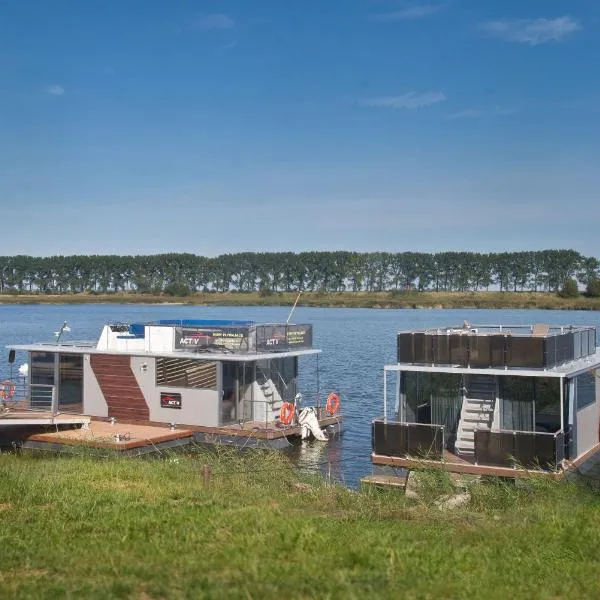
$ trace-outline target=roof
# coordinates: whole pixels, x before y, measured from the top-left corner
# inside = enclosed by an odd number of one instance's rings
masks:
[[[384,366],[385,371],[399,371],[452,373],[463,374],[477,374],[507,376],[559,377],[572,377],[600,366],[600,348],[596,348],[594,353],[587,356],[546,369],[529,368],[471,368],[467,366],[449,365],[429,365],[400,363]]]
[[[93,354],[129,356],[175,358],[236,362],[250,362],[297,356],[313,355],[321,353],[321,349],[307,349],[277,352],[261,353],[236,353],[212,351],[206,352],[192,352],[183,350],[158,352],[146,352],[142,350],[132,350],[124,351],[112,350],[110,351],[96,349],[96,342],[73,342],[71,343],[42,343],[18,345],[9,345],[5,347],[18,351],[35,352],[45,352],[79,354]]]
[[[478,336],[495,335],[509,335],[512,337],[550,337],[567,333],[586,331],[596,328],[594,326],[576,325],[559,326],[540,323],[535,324],[517,325],[473,324],[465,321],[463,325],[420,329],[402,330],[398,331],[399,334],[414,333],[421,333],[429,335],[469,334]]]

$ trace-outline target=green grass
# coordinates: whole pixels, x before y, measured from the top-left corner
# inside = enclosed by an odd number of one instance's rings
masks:
[[[308,292],[301,295],[299,306],[365,308],[388,308],[407,309],[430,308],[526,308],[572,310],[600,310],[600,298],[589,298],[582,295],[575,298],[561,298],[557,294],[536,292],[414,292],[408,293],[392,291],[394,292]],[[86,293],[74,294],[0,294],[0,304],[71,304],[94,303],[155,304],[172,303],[194,305],[258,306],[293,305],[297,294],[280,292],[266,295],[258,292],[245,293],[228,292],[224,293],[195,293],[180,298],[166,295],[127,293],[95,294]]]
[[[351,491],[296,472],[281,454],[195,451],[150,459],[0,455],[0,598],[447,598],[521,598],[598,597],[600,593],[600,499],[593,490],[570,483],[529,480],[517,486],[496,481],[472,486],[470,505],[451,511],[441,511],[433,502],[437,494],[448,490],[447,482],[438,474],[424,477],[421,500],[411,503],[394,491]],[[201,466],[210,463],[213,472],[210,489],[203,488]]]

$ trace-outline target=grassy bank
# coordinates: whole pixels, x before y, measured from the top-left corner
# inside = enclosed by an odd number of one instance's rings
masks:
[[[600,500],[594,492],[571,484],[530,480],[524,487],[495,483],[474,486],[470,504],[452,511],[442,511],[431,502],[443,485],[436,473],[423,480],[422,500],[411,503],[395,493],[349,491],[314,479],[304,480],[281,455],[249,453],[244,458],[237,455],[170,456],[161,460],[32,457],[0,454],[0,533],[2,556],[0,563],[0,598],[275,598],[524,597],[599,597]],[[203,488],[200,466],[208,461],[214,471],[210,488]]]
[[[471,292],[465,293],[431,292],[415,293],[377,292],[333,292],[329,293],[303,293],[298,305],[321,307],[379,308],[417,309],[422,308],[526,308],[568,310],[600,310],[600,298],[588,298],[581,295],[575,298],[561,298],[555,294],[526,292]],[[107,294],[0,294],[0,304],[69,304],[92,303],[148,303],[152,304],[175,303],[194,305],[263,306],[292,305],[296,297],[295,293],[275,293],[269,294],[229,292],[225,293],[200,293],[179,297],[160,295],[129,293]]]

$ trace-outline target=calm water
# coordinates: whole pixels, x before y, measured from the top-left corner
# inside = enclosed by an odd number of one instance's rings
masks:
[[[370,419],[382,414],[383,366],[395,362],[395,334],[397,330],[462,324],[465,319],[474,324],[526,324],[537,323],[589,325],[600,326],[600,312],[516,310],[436,310],[328,309],[299,307],[292,321],[314,324],[315,346],[324,350],[319,358],[320,388],[324,395],[334,390],[340,394],[345,420],[345,432],[341,439],[325,445],[317,443],[305,444],[293,453],[299,464],[330,463],[332,475],[353,487],[362,476],[370,473]],[[54,340],[53,334],[64,320],[68,321],[72,331],[65,339],[97,339],[104,323],[118,321],[128,322],[172,318],[247,319],[266,322],[286,321],[289,307],[203,307],[160,305],[130,305],[8,306],[0,305],[0,345]],[[316,363],[314,357],[301,358],[301,390],[316,390],[314,378]],[[8,377],[10,370],[5,355],[0,361],[0,377]],[[17,357],[16,366],[24,361],[24,357]]]

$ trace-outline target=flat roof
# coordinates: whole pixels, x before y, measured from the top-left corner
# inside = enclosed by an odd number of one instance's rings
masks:
[[[16,345],[9,345],[5,348],[18,351],[37,352],[58,352],[74,354],[85,354],[122,355],[142,357],[183,358],[188,359],[222,361],[239,362],[249,362],[298,356],[313,355],[321,353],[321,349],[307,349],[265,353],[246,353],[224,352],[192,352],[183,350],[159,352],[147,352],[143,350],[105,350],[96,348],[96,342],[90,342],[90,345],[84,345],[88,342],[60,344],[48,342],[43,343]]]
[[[448,373],[510,376],[565,377],[571,377],[594,368],[600,367],[600,348],[597,347],[595,353],[581,358],[546,369],[508,368],[471,368],[466,366],[450,365],[428,365],[405,363],[400,363],[384,366],[385,371],[439,372]]]
[[[520,325],[472,324],[466,321],[463,325],[439,327],[411,330],[401,330],[396,333],[401,334],[407,334],[446,335],[457,334],[477,336],[496,335],[509,335],[513,337],[539,337],[546,338],[557,335],[592,330],[597,329],[592,325],[568,325],[564,326],[544,324],[544,323]]]

